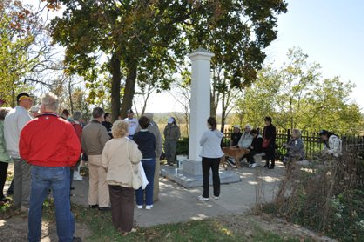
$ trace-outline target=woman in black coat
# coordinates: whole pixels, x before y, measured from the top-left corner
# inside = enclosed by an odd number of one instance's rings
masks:
[[[264,167],[268,167],[269,169],[273,169],[275,166],[275,156],[276,140],[277,130],[276,132],[276,127],[272,125],[272,119],[269,117],[265,117],[264,121],[265,125],[263,129],[263,152],[265,153],[265,157],[266,163]]]

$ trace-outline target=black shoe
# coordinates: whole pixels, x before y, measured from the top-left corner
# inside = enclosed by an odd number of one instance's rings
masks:
[[[98,205],[89,205],[89,208],[98,208]]]
[[[99,210],[102,211],[108,211],[112,209],[109,207],[99,207]]]
[[[82,241],[80,237],[73,237],[73,242],[81,242]]]
[[[269,168],[269,164],[266,164],[263,166]]]
[[[267,168],[270,169],[274,169],[275,166],[273,165],[271,165]]]
[[[74,187],[70,187],[70,190],[74,190],[76,188]]]

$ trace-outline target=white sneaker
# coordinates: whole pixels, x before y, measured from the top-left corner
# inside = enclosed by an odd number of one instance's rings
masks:
[[[73,176],[73,180],[76,180],[81,181],[83,179],[79,172],[77,171],[75,171]]]
[[[138,210],[139,209],[142,209],[142,205],[137,205]]]
[[[219,196],[213,196],[213,197],[215,200],[219,200]]]
[[[153,205],[148,205],[147,204],[146,209],[149,210],[154,207],[153,206]]]
[[[201,195],[197,197],[198,200],[203,201],[208,201],[209,199],[210,198],[206,198]]]
[[[253,165],[252,163],[250,167],[253,168],[257,167],[257,163],[253,163]]]

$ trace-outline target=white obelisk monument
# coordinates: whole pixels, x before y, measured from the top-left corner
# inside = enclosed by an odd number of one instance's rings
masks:
[[[200,143],[199,142],[204,132],[208,130],[207,123],[210,113],[210,60],[215,55],[200,47],[189,55],[191,62],[191,86],[190,109],[189,134],[189,159],[184,163],[183,168],[184,172],[197,175],[201,175],[202,173],[201,157],[199,156],[201,149]]]

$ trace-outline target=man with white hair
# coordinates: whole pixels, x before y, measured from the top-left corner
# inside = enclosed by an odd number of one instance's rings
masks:
[[[48,194],[51,188],[54,199],[57,233],[59,241],[79,241],[79,238],[74,238],[75,226],[74,216],[71,212],[69,192],[70,190],[70,167],[74,166],[80,156],[81,150],[80,142],[71,123],[59,117],[56,113],[58,106],[58,98],[52,93],[47,93],[41,99],[41,114],[33,120],[27,123],[21,132],[19,146],[21,158],[31,165],[31,188],[28,218],[28,241],[40,241],[41,237],[41,227],[42,205]]]
[[[248,149],[251,145],[253,138],[253,137],[250,132],[251,131],[251,127],[250,125],[246,125],[244,129],[244,131],[238,143],[238,146],[241,148]]]
[[[30,167],[25,161],[21,159],[19,152],[19,144],[20,134],[24,126],[32,119],[27,110],[31,109],[33,102],[33,100],[28,93],[20,93],[17,97],[17,106],[13,110],[9,112],[5,118],[4,123],[4,134],[7,147],[7,152],[14,161],[14,194],[13,198],[14,202],[14,206],[21,209],[21,211],[26,212],[29,206],[30,182]]]

